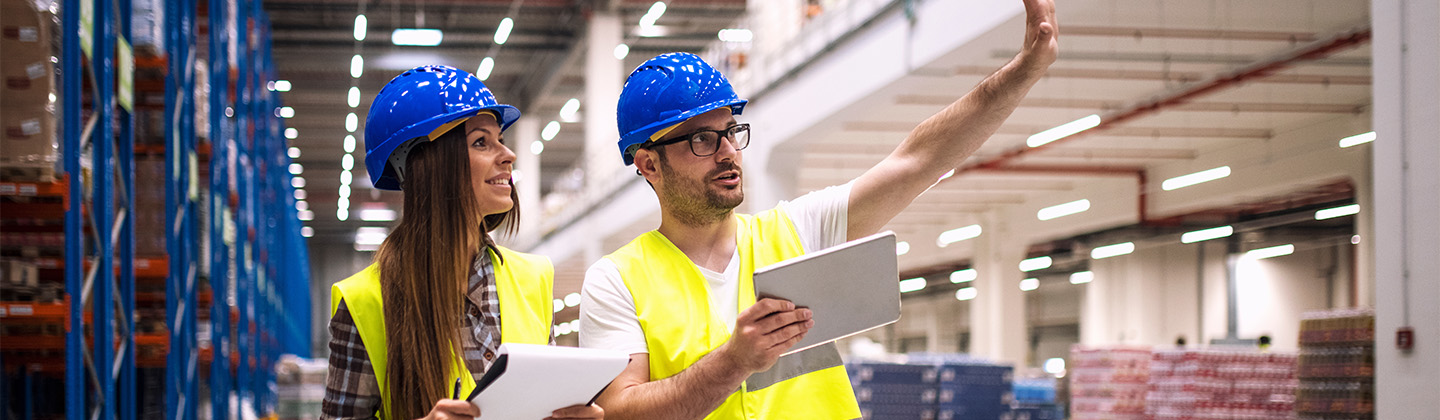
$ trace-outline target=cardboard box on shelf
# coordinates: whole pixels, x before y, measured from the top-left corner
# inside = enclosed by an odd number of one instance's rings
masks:
[[[0,283],[11,285],[20,286],[33,287],[38,285],[38,279],[39,275],[37,266],[32,263],[21,260],[9,259],[0,259],[0,279]]]
[[[53,26],[53,16],[47,11],[36,10],[30,0],[0,0],[0,57],[6,57],[0,64],[0,105],[8,107],[18,107],[47,106],[54,91],[54,68],[51,60],[55,53],[51,37]]]

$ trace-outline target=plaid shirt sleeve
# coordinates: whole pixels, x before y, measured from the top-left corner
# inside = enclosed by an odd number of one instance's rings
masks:
[[[344,301],[342,300],[330,322],[329,329],[331,334],[328,376],[326,382],[326,390],[322,405],[322,420],[374,419],[381,404],[377,381],[364,344]]]

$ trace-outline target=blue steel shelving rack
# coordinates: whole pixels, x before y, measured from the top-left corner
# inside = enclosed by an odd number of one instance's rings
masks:
[[[63,1],[61,69],[63,165],[70,178],[68,195],[71,201],[65,212],[65,277],[68,306],[66,344],[66,414],[69,419],[95,418],[131,420],[136,416],[135,379],[134,288],[134,152],[133,113],[116,107],[115,76],[133,76],[133,66],[117,67],[116,42],[128,44],[131,10],[129,1],[93,0],[85,13],[80,0]],[[89,68],[92,84],[91,120],[82,126],[81,121],[83,102],[82,73]],[[87,201],[81,188],[86,184],[82,171],[82,150],[90,150],[92,197]],[[86,303],[93,303],[90,346],[86,342],[83,318]],[[89,34],[89,61],[82,58],[82,34]],[[90,217],[88,237],[82,223],[85,215]],[[115,191],[117,173],[120,178],[120,191]],[[111,121],[118,121],[118,133]]]
[[[165,176],[167,273],[166,295],[167,352],[165,398],[167,419],[196,419],[202,398],[211,401],[211,419],[239,418],[241,407],[230,405],[232,395],[259,414],[274,412],[276,402],[273,366],[283,352],[309,357],[308,250],[300,231],[279,109],[280,95],[268,88],[276,77],[269,49],[269,22],[258,0],[209,0],[208,5],[209,80],[197,80],[198,2],[165,0]],[[131,0],[61,0],[62,47],[60,57],[61,126],[64,170],[69,174],[65,220],[65,279],[67,295],[65,371],[65,412],[67,419],[134,419],[138,413],[136,378],[134,207],[134,114],[129,108],[117,106],[116,76],[133,81],[133,66],[123,54],[117,58],[117,42],[128,46],[131,30]],[[209,315],[212,358],[208,378],[209,395],[200,395],[199,283],[202,270],[210,283],[213,298]],[[210,85],[209,162],[199,161],[195,121],[197,86]],[[209,266],[201,267],[197,233],[208,232]],[[200,164],[209,165],[209,189],[201,195],[197,175]],[[90,116],[82,125],[86,96],[85,75],[89,75]],[[82,175],[82,159],[90,165],[93,181]],[[201,225],[200,200],[206,200],[207,217]],[[93,306],[90,323],[83,321],[87,306]],[[232,325],[232,304],[240,315]]]

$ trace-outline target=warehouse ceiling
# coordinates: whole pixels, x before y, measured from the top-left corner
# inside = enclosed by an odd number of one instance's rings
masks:
[[[928,191],[885,227],[919,247],[936,248],[934,241],[942,231],[976,223],[989,212],[1010,212],[1031,199],[1074,192],[1098,181],[1136,180],[1136,173],[1179,162],[1191,162],[1203,154],[1264,142],[1315,123],[1368,114],[1372,105],[1368,2],[1349,0],[1206,1],[1072,0],[1057,4],[1062,38],[1062,56],[997,133],[966,163],[960,173]],[[915,70],[805,130],[804,139],[787,143],[780,162],[796,162],[794,196],[851,180],[888,155],[913,127],[968,91],[1017,52],[1022,24],[1018,18]],[[1179,228],[1246,220],[1260,214],[1313,205],[1317,195],[1330,202],[1354,197],[1351,188],[1337,194],[1334,179],[1271,196],[1226,196],[1221,207],[1148,215],[1147,223]],[[1023,151],[1029,136],[1094,113],[1118,121],[1045,147]],[[556,264],[556,296],[578,290],[589,261],[581,255]],[[658,216],[635,223],[603,240],[606,251],[657,225]],[[900,257],[902,273],[936,266],[935,252],[928,256],[913,253]],[[576,317],[573,308],[557,314],[557,321]],[[1147,189],[1158,192],[1161,179],[1150,179]],[[1356,133],[1334,133],[1334,140]]]
[[[404,70],[426,64],[446,64],[475,73],[484,56],[496,50],[494,71],[485,82],[501,102],[515,105],[528,114],[543,116],[544,122],[556,118],[561,107],[572,98],[583,98],[586,52],[583,48],[588,16],[595,10],[616,10],[621,14],[630,51],[621,68],[626,72],[654,55],[675,51],[699,52],[714,40],[719,30],[733,26],[745,11],[745,0],[673,0],[656,24],[666,35],[640,38],[636,32],[641,17],[650,9],[654,0],[421,0],[417,1],[263,0],[263,6],[271,19],[273,54],[279,79],[290,81],[293,89],[282,94],[283,105],[294,108],[294,117],[286,121],[299,135],[290,143],[300,149],[307,203],[315,218],[306,224],[315,228],[318,236],[351,241],[356,227],[370,225],[353,216],[343,223],[335,218],[337,204],[347,113],[355,112],[361,122],[354,135],[363,142],[364,120],[370,102],[384,84]],[[542,179],[555,179],[575,163],[583,148],[583,120],[564,122],[559,133],[540,154]],[[352,212],[380,202],[398,210],[400,194],[369,189],[363,166],[363,143],[356,146],[355,191],[352,196]],[[439,47],[394,46],[389,38],[394,28],[440,28],[445,35]],[[515,24],[506,44],[493,45],[497,26],[508,15]],[[357,42],[353,36],[356,15],[363,13],[369,24],[365,41]],[[352,79],[349,66],[355,53],[364,57],[364,70],[360,79]],[[360,107],[352,108],[347,105],[347,93],[353,82],[361,91]],[[583,103],[578,117],[583,119],[587,111]],[[515,151],[527,159],[529,151]]]

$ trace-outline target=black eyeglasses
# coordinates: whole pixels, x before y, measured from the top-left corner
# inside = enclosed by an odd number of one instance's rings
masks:
[[[742,123],[720,130],[701,130],[685,135],[648,144],[643,147],[650,148],[663,146],[684,141],[688,143],[692,153],[698,157],[705,157],[713,155],[720,151],[720,138],[726,138],[737,151],[745,149],[748,145],[750,138],[750,124]]]

